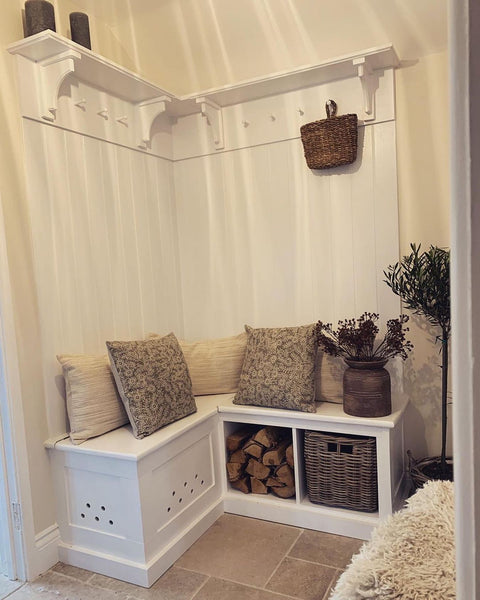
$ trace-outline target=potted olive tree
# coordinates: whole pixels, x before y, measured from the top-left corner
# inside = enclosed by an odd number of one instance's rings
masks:
[[[441,455],[437,457],[430,457],[417,461],[411,459],[411,474],[414,484],[418,487],[430,479],[453,480],[453,465],[451,460],[446,458],[447,423],[448,349],[451,332],[450,301],[450,250],[432,246],[426,251],[421,252],[421,245],[411,244],[411,253],[394,265],[390,265],[384,273],[387,285],[402,299],[404,306],[416,314],[424,316],[432,325],[439,329],[439,334],[435,340],[441,342],[441,369],[442,377],[441,390],[442,426]]]

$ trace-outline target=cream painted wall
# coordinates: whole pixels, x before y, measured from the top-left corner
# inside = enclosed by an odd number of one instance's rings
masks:
[[[443,52],[423,57],[415,62],[396,71],[397,149],[400,237],[400,251],[402,256],[410,252],[410,242],[421,243],[426,249],[430,244],[450,247],[449,107],[448,96],[448,70],[447,53]],[[411,408],[408,416],[407,431],[407,443],[417,457],[439,452],[441,440],[441,381],[439,345],[434,343],[437,333],[422,317],[413,317],[410,324],[411,338],[415,347],[412,355],[405,364],[405,388],[411,399]]]
[[[5,221],[8,256],[11,278],[19,354],[18,358],[22,382],[22,399],[28,443],[29,470],[34,503],[35,530],[40,531],[51,525],[55,518],[51,493],[49,465],[46,454],[41,449],[47,431],[44,398],[37,393],[40,374],[39,356],[36,350],[40,343],[37,313],[36,296],[33,280],[29,226],[29,219],[26,202],[21,124],[13,58],[5,51],[0,53],[0,73],[2,84],[2,92],[0,102],[0,134],[2,141],[0,145],[0,189]],[[20,2],[9,2],[3,8],[0,23],[0,36],[2,47],[23,37]]]
[[[2,17],[0,21],[0,37],[2,49],[0,53],[0,79],[2,83],[0,102],[0,191],[5,221],[5,232],[14,303],[19,364],[23,396],[17,400],[22,402],[25,419],[26,438],[28,442],[28,466],[32,490],[35,532],[40,533],[55,522],[55,512],[50,481],[50,469],[47,454],[42,445],[48,436],[45,400],[43,390],[39,348],[41,343],[37,301],[33,269],[30,230],[30,218],[26,198],[24,162],[24,151],[18,95],[16,85],[15,60],[4,48],[23,37],[22,11],[24,2],[20,0],[9,0],[2,4]],[[56,11],[58,31],[65,34],[65,14],[68,23],[68,12],[78,8],[63,0],[61,11]],[[92,19],[92,33],[105,35],[109,27],[97,19]],[[105,36],[114,55],[116,46],[114,36]]]
[[[199,0],[102,0],[70,0],[77,6],[106,20],[111,26],[129,59],[145,77],[177,93],[189,93],[325,60],[379,45],[393,43],[402,61],[446,50],[446,0],[361,0],[339,0],[332,2],[325,0]],[[102,39],[97,39],[97,49],[108,52]]]
[[[401,1],[365,0],[361,3],[352,0],[330,3],[313,0],[142,0],[141,7],[137,0],[56,0],[57,32],[68,36],[68,12],[87,7],[90,16],[93,49],[128,68],[140,70],[144,75],[166,88],[185,93],[289,68],[392,41],[403,60],[421,58],[417,63],[405,65],[397,73],[397,120],[401,250],[406,251],[411,240],[448,245],[448,178],[447,67],[444,31],[445,0]],[[35,530],[39,533],[54,522],[54,509],[50,491],[48,462],[42,446],[46,433],[45,399],[38,384],[41,374],[37,351],[40,341],[36,294],[33,282],[32,253],[25,193],[23,147],[13,58],[4,51],[0,56],[1,97],[0,102],[0,189],[7,228],[6,235],[15,304],[23,403],[29,443],[29,464],[34,508]],[[433,384],[438,355],[419,327],[414,333],[415,357],[406,370],[414,405],[409,436],[420,452],[438,450],[438,423]],[[22,0],[10,0],[3,5],[0,33],[3,48],[23,37],[21,18]],[[432,379],[432,385],[424,390],[423,381]]]

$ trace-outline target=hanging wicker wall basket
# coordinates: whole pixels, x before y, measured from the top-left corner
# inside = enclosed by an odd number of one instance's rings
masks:
[[[356,114],[348,114],[336,117],[337,105],[333,100],[329,100],[326,104],[327,119],[320,120],[303,125],[300,130],[307,165],[311,169],[325,169],[353,163],[356,159],[357,153],[357,124],[358,120]]]

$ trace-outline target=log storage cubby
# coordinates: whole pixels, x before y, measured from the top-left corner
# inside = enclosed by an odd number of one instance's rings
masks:
[[[292,434],[291,429],[279,427],[251,425],[245,425],[226,436],[227,468],[227,478],[231,487],[244,493],[249,493],[266,495],[270,493],[280,498],[293,498],[295,494],[295,483]]]
[[[218,407],[223,433],[224,508],[225,512],[346,536],[368,539],[374,527],[400,507],[406,495],[404,471],[403,415],[406,403],[396,399],[397,407],[390,416],[374,418],[364,418],[347,415],[340,404],[319,403],[316,413],[312,413],[224,403]],[[317,438],[325,437],[327,460],[316,455],[314,450],[319,448]],[[363,449],[363,440],[368,440],[368,447]]]

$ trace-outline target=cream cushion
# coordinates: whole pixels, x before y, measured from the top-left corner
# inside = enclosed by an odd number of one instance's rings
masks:
[[[315,375],[315,398],[317,402],[324,402],[343,403],[343,376],[346,366],[342,358],[329,355],[318,349],[316,360]]]
[[[194,396],[229,393],[237,392],[239,385],[240,376],[244,360],[247,341],[247,333],[241,334],[229,337],[188,342],[190,341],[178,340],[184,355],[192,382]],[[149,334],[149,338],[161,337],[156,334]]]
[[[92,437],[98,436],[128,423],[128,417],[118,393],[107,355],[101,356],[70,354],[57,355],[57,359],[61,364],[66,386],[66,400],[67,412],[70,424],[70,437],[73,444],[79,444]]]

